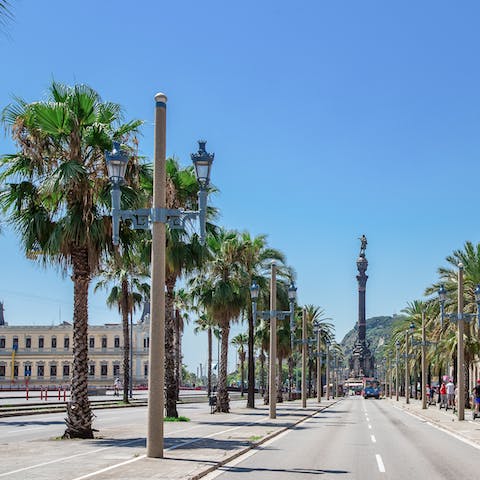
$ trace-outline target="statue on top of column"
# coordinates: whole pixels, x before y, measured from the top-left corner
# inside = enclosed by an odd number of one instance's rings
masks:
[[[367,243],[367,239],[365,235],[361,235],[363,236],[358,238],[361,242],[360,252],[359,256],[361,257],[365,257],[365,254],[368,242]]]

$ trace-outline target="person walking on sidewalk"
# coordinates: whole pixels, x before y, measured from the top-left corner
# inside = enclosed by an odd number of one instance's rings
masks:
[[[479,415],[480,411],[480,379],[477,379],[477,384],[472,391],[474,399],[474,418]]]
[[[451,378],[450,378],[447,384],[446,385],[446,389],[447,397],[448,407],[454,408],[455,396],[455,386]]]
[[[439,391],[440,395],[440,404],[439,408],[441,409],[443,407],[448,408],[447,397],[447,393],[446,386],[444,382],[443,381]]]

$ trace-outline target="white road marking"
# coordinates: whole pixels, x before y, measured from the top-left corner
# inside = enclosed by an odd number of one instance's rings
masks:
[[[368,428],[371,429],[372,429],[372,427],[369,423]]]
[[[417,415],[407,411],[399,407],[393,406],[395,408],[417,419],[430,426],[447,434],[468,445],[480,450],[480,446],[479,444],[469,440],[454,433],[438,425],[432,423]]]
[[[371,435],[371,441],[374,443],[376,443],[376,439],[374,435]]]
[[[82,456],[88,455],[109,449],[114,447],[104,447],[99,449],[81,453],[46,462],[19,469],[13,471],[2,473],[0,475],[2,477],[16,473],[29,470],[40,467],[63,461]],[[133,443],[137,443],[141,440],[137,439],[136,440],[122,443],[118,445],[124,446]]]
[[[198,438],[180,443],[164,450],[165,452],[177,449],[187,445],[195,443],[214,436],[223,434],[243,427],[259,423],[270,417],[266,416],[248,424],[242,425],[228,429]],[[74,479],[72,480],[83,480],[114,469],[125,465],[142,459],[146,457],[145,454],[129,460],[116,464],[110,466],[93,472]]]
[[[367,423],[368,422],[370,421],[368,415],[366,418]]]
[[[382,473],[385,473],[386,470],[381,457],[379,454],[376,454],[376,459],[379,471]]]

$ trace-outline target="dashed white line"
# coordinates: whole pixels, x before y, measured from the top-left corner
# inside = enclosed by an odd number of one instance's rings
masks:
[[[376,454],[376,459],[378,468],[381,473],[385,473],[386,470],[381,457],[379,454]]]
[[[368,428],[368,429],[372,429],[372,427],[369,423]]]
[[[376,439],[374,435],[371,435],[371,441],[374,443],[376,443]]]

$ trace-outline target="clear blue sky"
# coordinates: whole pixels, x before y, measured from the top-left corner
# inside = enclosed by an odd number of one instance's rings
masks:
[[[367,316],[398,313],[408,301],[420,298],[447,254],[468,240],[479,241],[478,188],[480,133],[479,3],[475,1],[453,2],[445,0],[386,2],[382,0],[308,1],[210,1],[142,2],[84,0],[80,2],[11,0],[15,19],[0,36],[1,79],[0,106],[6,105],[14,94],[32,101],[40,98],[52,78],[66,83],[87,82],[106,99],[123,104],[127,118],[146,119],[140,148],[149,157],[153,151],[153,95],[160,90],[168,94],[168,153],[187,163],[199,137],[208,140],[207,148],[216,153],[212,179],[222,192],[214,199],[226,227],[268,234],[272,246],[283,250],[298,274],[299,301],[321,305],[334,320],[339,340],[353,325],[357,317],[356,266],[360,234],[368,236]],[[21,257],[15,238],[6,231],[0,238],[2,264],[0,299],[5,300],[6,318],[11,324],[52,323],[72,318],[72,287],[69,278],[62,280],[56,271],[44,271]],[[205,347],[187,331],[185,359],[192,369],[206,358]],[[118,314],[105,308],[103,295],[91,298],[91,323],[115,321]],[[12,152],[13,145],[2,135],[0,153]]]

